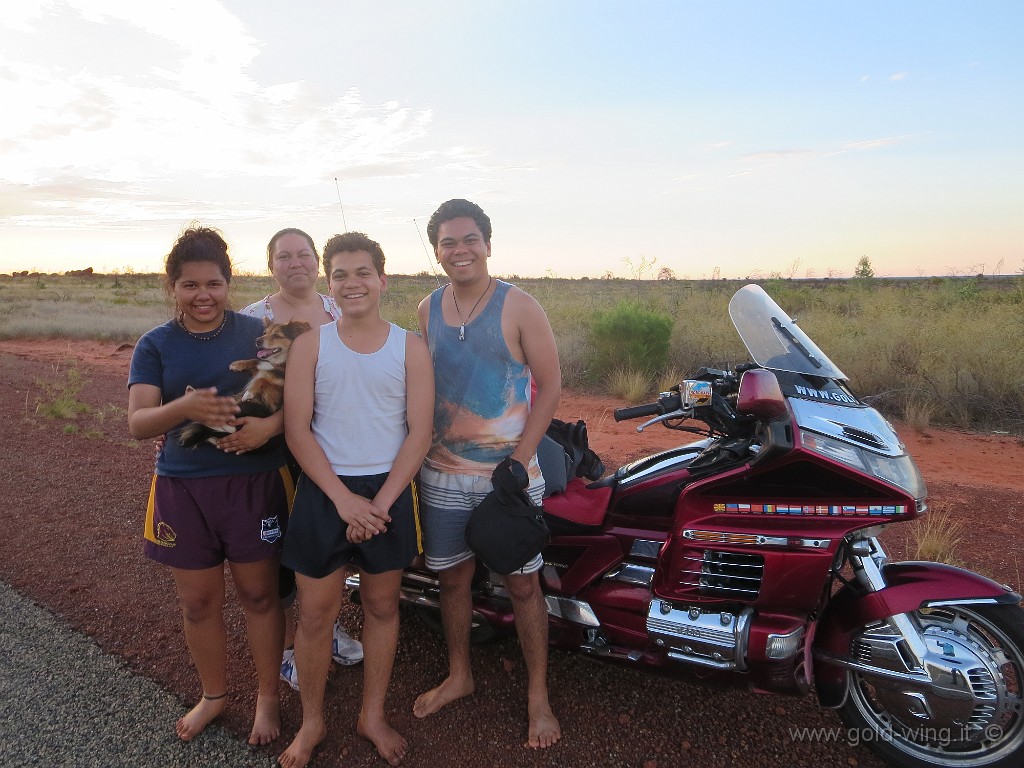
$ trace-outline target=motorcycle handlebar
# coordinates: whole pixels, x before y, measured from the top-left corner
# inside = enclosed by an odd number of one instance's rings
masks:
[[[663,392],[657,402],[648,404],[617,409],[614,412],[615,421],[619,421],[651,416],[658,416],[676,411],[681,407],[679,391]]]
[[[661,415],[663,412],[660,403],[653,403],[638,406],[615,409],[614,414],[614,418],[616,422],[649,416]]]

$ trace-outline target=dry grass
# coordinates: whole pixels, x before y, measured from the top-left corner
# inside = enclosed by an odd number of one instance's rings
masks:
[[[935,409],[932,403],[926,401],[908,400],[904,406],[903,413],[903,421],[917,433],[923,436],[928,436],[928,430],[931,424]]]
[[[911,524],[909,547],[912,559],[930,561],[962,566],[962,562],[957,555],[957,548],[964,539],[966,531],[963,523],[954,519],[950,514],[940,511],[931,511]]]
[[[623,368],[617,368],[608,377],[607,386],[610,393],[631,405],[638,404],[647,400],[651,390],[651,380],[647,371]]]
[[[939,278],[911,281],[757,281],[849,377],[852,388],[892,418],[906,419],[918,431],[940,426],[1001,430],[1024,435],[1024,390],[1019,373],[1024,367],[1024,346],[1006,341],[1024,336],[1024,277],[965,281]],[[693,374],[702,366],[724,367],[749,360],[727,314],[730,297],[745,281],[520,279],[514,276],[509,279],[534,296],[549,315],[561,357],[564,383],[578,389],[600,389],[607,385],[589,368],[594,350],[590,332],[594,314],[628,298],[674,319],[668,363],[651,378],[661,388]],[[170,309],[158,275],[128,274],[121,275],[0,277],[0,337],[45,336],[131,341],[170,317]],[[432,275],[389,275],[389,289],[382,306],[384,317],[405,327],[415,327],[417,303],[438,285]],[[239,308],[273,290],[269,276],[238,276],[232,282],[231,305]]]
[[[36,413],[50,419],[61,420],[73,420],[91,411],[90,406],[78,400],[79,393],[85,383],[85,379],[77,367],[67,369],[62,380],[56,377],[49,381],[38,380],[36,383],[43,392],[43,396],[37,400],[35,408]]]
[[[657,391],[662,392],[669,391],[672,387],[678,385],[688,377],[678,368],[672,368],[661,374],[657,379]]]

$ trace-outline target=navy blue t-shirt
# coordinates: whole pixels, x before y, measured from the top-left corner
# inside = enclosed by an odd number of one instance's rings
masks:
[[[232,395],[244,388],[250,374],[229,371],[228,365],[235,360],[255,358],[258,346],[257,340],[264,332],[262,320],[227,311],[225,325],[214,338],[198,339],[191,336],[174,320],[154,328],[139,339],[132,357],[128,385],[147,384],[160,387],[163,404],[183,396],[188,385],[197,388],[216,387],[218,394]],[[277,469],[285,464],[283,436],[274,437],[261,452],[236,455],[222,451],[205,441],[195,448],[184,448],[178,444],[179,433],[190,422],[184,421],[171,430],[156,463],[156,474],[171,477],[204,477],[253,473]]]

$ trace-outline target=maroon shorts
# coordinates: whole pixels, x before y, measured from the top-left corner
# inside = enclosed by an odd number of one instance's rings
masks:
[[[294,491],[287,467],[276,470],[247,474],[198,478],[154,476],[146,515],[144,552],[147,557],[163,564],[182,569],[203,569],[217,566],[225,560],[237,563],[257,562],[279,555]]]

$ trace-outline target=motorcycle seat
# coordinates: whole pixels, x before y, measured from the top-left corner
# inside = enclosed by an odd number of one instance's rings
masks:
[[[588,484],[581,478],[575,478],[566,484],[565,490],[544,499],[543,504],[545,515],[558,528],[570,528],[577,531],[600,529],[603,524],[612,492],[612,486]],[[570,524],[563,527],[563,523]]]

